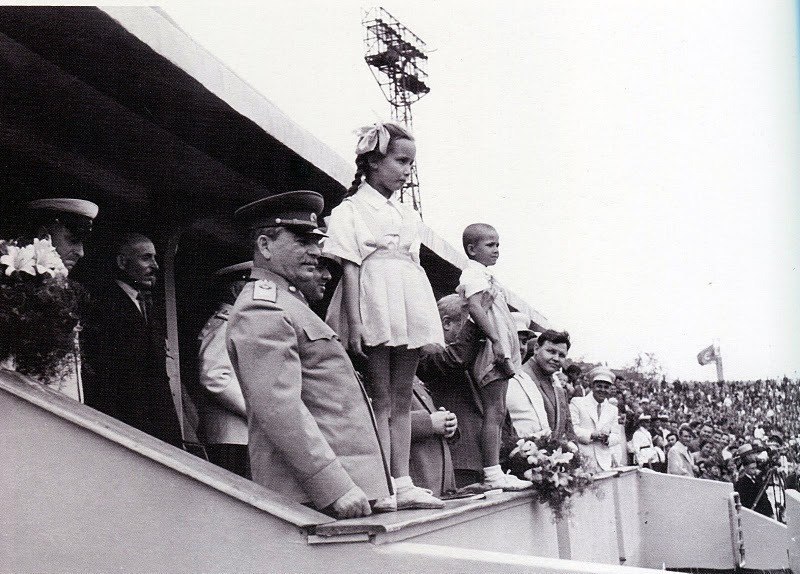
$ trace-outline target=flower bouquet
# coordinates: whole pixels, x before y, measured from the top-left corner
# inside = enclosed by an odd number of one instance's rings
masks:
[[[32,243],[21,245],[15,240],[0,240],[0,366],[12,369],[46,384],[51,381],[63,379],[65,371],[74,367],[74,360],[70,361],[70,355],[76,351],[76,331],[79,321],[79,309],[85,301],[85,294],[82,288],[67,277],[67,270],[49,238],[36,239]]]
[[[15,277],[20,280],[24,279],[26,275],[32,277],[41,276],[54,277],[58,276],[67,277],[67,270],[56,250],[49,239],[41,239],[35,238],[32,244],[19,246],[16,241],[10,241],[0,240],[0,264],[3,268],[3,275],[10,277]]]
[[[511,473],[533,482],[534,493],[538,501],[549,505],[556,521],[568,516],[571,506],[571,497],[575,494],[580,494],[592,486],[593,480],[591,474],[583,468],[583,459],[574,443],[563,440],[555,440],[548,430],[518,441],[516,448],[511,451],[508,462]]]

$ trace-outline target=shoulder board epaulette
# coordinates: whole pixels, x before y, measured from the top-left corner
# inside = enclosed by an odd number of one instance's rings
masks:
[[[275,303],[277,299],[277,286],[273,281],[266,279],[261,279],[254,282],[253,293],[253,300],[265,301]]]

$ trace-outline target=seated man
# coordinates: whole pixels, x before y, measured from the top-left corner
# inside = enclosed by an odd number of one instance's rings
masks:
[[[455,491],[455,481],[452,460],[448,441],[456,437],[457,427],[457,416],[443,407],[437,410],[423,383],[416,379],[413,387],[412,410],[411,414],[412,438],[410,453],[410,474],[415,485],[431,490],[434,496],[439,497],[443,494]]]
[[[388,471],[380,449],[373,414],[352,365],[334,331],[310,309],[300,287],[312,278],[321,252],[316,222],[323,207],[323,198],[315,192],[299,191],[269,196],[238,209],[234,217],[250,231],[253,250],[253,268],[250,281],[238,297],[230,315],[227,336],[227,350],[247,403],[250,464],[254,481],[301,503],[310,503],[343,519],[371,514],[370,502],[390,496]]]
[[[484,418],[480,394],[469,373],[470,367],[481,347],[478,327],[469,320],[464,298],[452,293],[440,299],[437,304],[442,323],[446,348],[421,356],[417,375],[429,388],[435,404],[447,409],[457,416],[460,439],[450,445],[457,489],[483,481],[484,467],[480,439]],[[502,442],[516,442],[505,437]]]
[[[568,333],[546,330],[539,336],[534,345],[533,356],[523,364],[522,370],[510,380],[507,398],[507,406],[514,429],[519,437],[526,438],[548,430],[554,438],[571,440],[575,437],[565,390],[554,376],[561,368],[571,345]]]
[[[608,398],[613,391],[616,378],[613,372],[606,367],[596,367],[588,375],[592,385],[592,392],[585,396],[573,398],[570,404],[570,410],[573,426],[578,439],[580,452],[586,457],[588,471],[595,472],[609,470],[617,464],[611,448],[620,444],[621,438],[619,431],[617,407],[609,403]]]

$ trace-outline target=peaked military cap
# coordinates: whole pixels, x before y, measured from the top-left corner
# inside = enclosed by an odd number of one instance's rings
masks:
[[[247,261],[221,268],[215,271],[214,276],[220,278],[230,278],[231,280],[244,279],[249,278],[253,263],[252,261]]]
[[[616,376],[609,368],[602,366],[598,366],[591,370],[588,376],[591,382],[600,381],[606,382],[612,384],[614,384],[616,380]]]
[[[83,236],[91,232],[93,219],[97,216],[99,209],[98,205],[87,200],[72,198],[45,198],[32,201],[27,204],[26,208],[31,215],[33,225],[39,225],[53,223],[61,223],[75,234]]]
[[[239,224],[251,229],[262,227],[290,227],[312,233],[324,235],[319,229],[318,218],[324,206],[324,199],[318,192],[303,190],[299,190],[268,196],[244,205],[235,211],[234,218]]]

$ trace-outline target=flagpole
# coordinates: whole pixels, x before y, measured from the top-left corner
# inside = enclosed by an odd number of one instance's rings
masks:
[[[719,339],[714,339],[714,351],[718,382],[723,382],[724,380],[722,360],[719,343]]]

